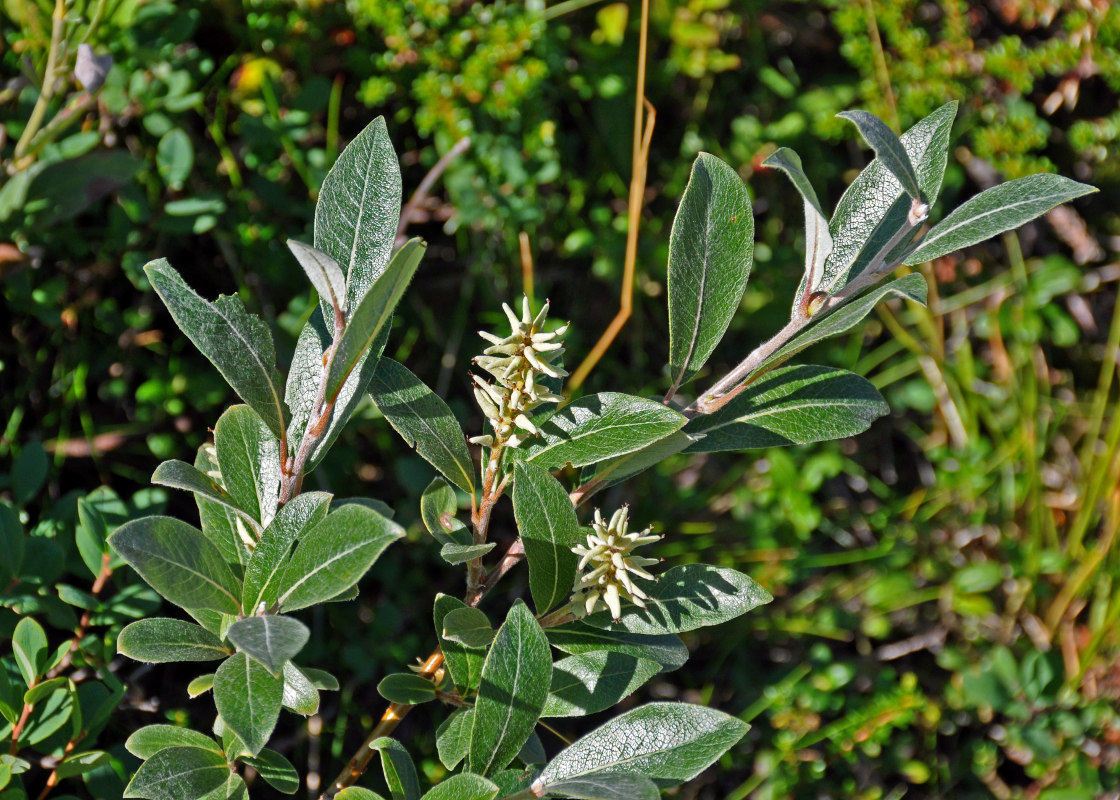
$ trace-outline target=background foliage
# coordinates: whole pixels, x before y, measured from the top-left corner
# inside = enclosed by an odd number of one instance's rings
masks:
[[[687,792],[696,797],[1098,796],[1120,783],[1117,544],[1115,364],[1120,116],[1120,11],[1107,2],[737,2],[653,2],[646,94],[656,109],[633,319],[586,384],[592,390],[662,369],[668,228],[697,150],[711,150],[735,166],[750,185],[758,224],[754,283],[715,360],[730,364],[781,323],[799,273],[799,205],[780,174],[761,165],[777,144],[797,149],[827,209],[867,158],[836,111],[864,107],[905,128],[949,99],[961,100],[944,194],[948,204],[1004,178],[1050,169],[1099,186],[1103,193],[1012,236],[932,264],[930,310],[890,309],[856,339],[826,346],[821,358],[872,377],[895,412],[855,441],[768,451],[752,462],[735,455],[685,456],[601,498],[605,508],[630,499],[666,536],[659,554],[679,558],[703,548],[761,581],[778,599],[763,611],[689,640],[694,667],[643,689],[647,699],[692,698],[751,721],[749,736]],[[105,730],[86,729],[115,758],[63,783],[57,792],[109,797],[135,763],[120,745],[134,727],[190,717],[190,699],[114,656],[115,631],[154,602],[122,569],[92,593],[99,566],[82,547],[98,523],[80,518],[79,494],[112,526],[166,503],[173,514],[190,514],[189,501],[144,488],[156,459],[191,458],[228,393],[156,302],[140,266],[164,253],[206,297],[234,290],[273,323],[283,364],[313,306],[282,242],[309,238],[314,197],[338,151],[374,114],[385,114],[402,160],[406,197],[464,135],[472,139],[416,212],[410,230],[430,241],[425,292],[402,305],[388,355],[407,363],[467,418],[468,382],[455,366],[470,351],[474,330],[499,318],[468,316],[522,289],[521,231],[529,236],[535,293],[575,322],[566,347],[583,354],[615,311],[624,246],[638,8],[624,3],[380,2],[61,2],[68,18],[61,74],[71,74],[81,41],[114,61],[96,92],[68,80],[48,110],[34,157],[15,156],[47,64],[53,3],[4,0],[1,158],[0,267],[7,334],[2,342],[4,533],[52,569],[10,577],[0,631],[13,636],[16,610],[34,613],[53,652],[81,633],[68,667],[87,718],[109,697],[131,709]],[[429,649],[427,615],[409,597],[429,588],[437,554],[420,546],[397,549],[394,569],[378,564],[357,606],[317,611],[308,652],[341,665],[342,691],[284,742],[289,759],[330,776],[380,710],[376,681]],[[431,473],[368,409],[315,479],[335,492],[397,497],[398,520],[420,541],[419,496]],[[420,711],[400,732],[427,756],[420,767],[433,779],[442,771]],[[92,680],[84,665],[115,664],[121,687]]]

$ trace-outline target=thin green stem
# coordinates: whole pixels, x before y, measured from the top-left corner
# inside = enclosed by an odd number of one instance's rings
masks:
[[[56,0],[55,7],[52,17],[52,30],[46,65],[44,71],[40,93],[28,121],[14,150],[14,158],[17,162],[24,157],[32,140],[42,124],[50,104],[53,99],[57,82],[56,75],[61,46],[66,28],[65,11],[65,0]]]

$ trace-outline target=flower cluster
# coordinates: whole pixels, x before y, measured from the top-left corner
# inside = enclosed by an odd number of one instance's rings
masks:
[[[581,572],[588,567],[593,567],[590,571],[576,578],[571,608],[572,613],[578,617],[593,613],[601,599],[609,609],[614,619],[621,617],[621,600],[625,599],[644,609],[647,596],[631,579],[631,574],[646,579],[655,580],[643,567],[658,563],[660,559],[637,556],[632,554],[637,547],[660,540],[661,536],[650,534],[651,526],[642,531],[628,532],[628,508],[624,506],[614,513],[608,522],[604,522],[598,509],[594,512],[593,532],[587,536],[587,546],[572,547],[572,551],[581,557],[577,571]]]
[[[480,330],[480,336],[491,343],[474,362],[493,377],[497,383],[491,383],[476,375],[472,376],[475,383],[474,392],[477,402],[493,428],[495,434],[472,437],[471,443],[492,446],[497,442],[509,447],[517,447],[529,435],[534,435],[538,432],[529,417],[530,412],[544,403],[561,401],[562,397],[551,392],[539,382],[541,374],[558,379],[569,374],[558,365],[564,349],[559,340],[568,329],[566,324],[551,332],[542,331],[549,309],[548,301],[534,318],[531,313],[529,301],[526,296],[523,300],[523,312],[520,320],[507,303],[502,305],[513,331],[505,338]]]

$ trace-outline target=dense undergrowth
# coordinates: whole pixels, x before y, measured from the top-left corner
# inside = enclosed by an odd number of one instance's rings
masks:
[[[827,209],[866,160],[835,113],[864,106],[903,129],[952,98],[961,101],[944,193],[956,202],[1001,179],[1051,169],[1098,186],[1102,194],[986,245],[923,266],[931,288],[929,309],[889,306],[866,331],[820,356],[873,378],[895,413],[853,441],[760,452],[746,469],[740,455],[683,456],[604,496],[604,508],[635,499],[665,538],[657,554],[681,560],[701,550],[753,576],[777,597],[765,610],[689,640],[694,669],[655,680],[643,697],[707,702],[752,723],[750,734],[679,797],[1098,797],[1120,789],[1118,464],[1115,374],[1120,120],[1120,11],[1105,1],[729,3],[687,0],[652,3],[646,94],[655,110],[631,320],[585,382],[589,391],[662,368],[668,228],[697,150],[716,151],[749,182],[758,222],[753,284],[716,360],[732,360],[780,327],[800,270],[800,204],[764,160],[778,144],[797,149]],[[567,351],[586,354],[616,310],[624,262],[638,12],[624,3],[267,3],[73,2],[63,74],[73,72],[81,40],[113,67],[65,82],[32,133],[38,83],[47,65],[53,3],[4,2],[1,114],[0,263],[6,320],[2,356],[5,548],[26,530],[23,573],[3,573],[6,603],[45,625],[51,650],[82,639],[63,671],[80,680],[85,733],[114,758],[60,784],[55,795],[114,797],[137,764],[120,746],[133,728],[199,714],[184,692],[115,656],[116,632],[129,620],[154,613],[159,598],[89,543],[125,519],[167,508],[178,516],[194,513],[189,500],[147,488],[153,462],[194,454],[229,394],[154,300],[141,265],[166,254],[205,297],[236,290],[272,324],[284,364],[310,311],[282,241],[309,238],[315,195],[340,149],[377,113],[386,115],[409,190],[454,150],[441,179],[410,208],[408,232],[429,240],[426,289],[399,308],[391,355],[424,376],[462,418],[480,420],[460,370],[474,332],[503,318],[468,316],[524,289],[575,320]],[[287,757],[328,780],[381,711],[377,680],[428,651],[427,610],[409,602],[435,576],[436,553],[414,546],[372,576],[356,607],[317,610],[309,651],[340,666],[341,690],[309,723],[281,730]],[[396,497],[397,519],[420,541],[419,497],[432,473],[368,407],[314,480],[336,492]],[[401,728],[429,779],[442,773],[423,708]],[[48,754],[74,719],[58,709],[59,725],[36,741]],[[1,610],[0,633],[12,635],[18,615]],[[114,704],[128,709],[103,729]]]

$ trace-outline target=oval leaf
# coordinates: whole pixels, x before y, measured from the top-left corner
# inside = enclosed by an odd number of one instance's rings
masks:
[[[875,387],[863,377],[844,370],[820,366],[800,365],[775,370],[761,377],[714,414],[697,416],[685,429],[689,434],[703,434],[703,438],[692,445],[687,452],[711,452],[803,444],[853,436],[866,430],[875,419],[889,413],[889,407]]]
[[[485,648],[490,644],[494,637],[495,633],[486,614],[475,607],[465,607],[451,609],[443,618],[442,637],[472,649]]]
[[[435,687],[432,682],[419,675],[408,673],[397,673],[386,676],[378,685],[376,690],[388,701],[404,705],[413,705],[435,700]]]
[[[141,759],[149,759],[158,752],[169,747],[189,747],[198,748],[220,754],[221,749],[218,743],[208,736],[188,728],[162,724],[146,726],[132,733],[125,742],[125,748],[131,753]]]
[[[283,438],[286,421],[280,377],[275,367],[276,357],[272,336],[267,326],[259,317],[249,314],[237,296],[220,296],[216,302],[210,303],[193,291],[164,258],[145,265],[144,271],[178,326],[217,369],[240,397],[257,412],[276,438]]]
[[[271,675],[265,667],[243,653],[236,653],[224,662],[215,673],[214,694],[215,705],[223,721],[245,746],[250,755],[257,755],[267,743],[275,726],[280,711],[283,693],[283,681]]]
[[[153,618],[136,621],[125,627],[119,635],[117,645],[119,652],[135,660],[150,663],[167,663],[179,661],[205,661],[225,658],[232,652],[218,637],[198,625],[182,620],[167,618]]]
[[[481,775],[504,768],[515,757],[534,729],[548,694],[551,671],[551,658],[545,634],[526,606],[519,602],[514,605],[496,636],[482,670],[481,683],[475,705],[468,761],[470,771]]]
[[[369,744],[370,748],[380,752],[382,762],[383,772],[393,800],[420,800],[420,791],[417,771],[407,750],[397,741],[388,737],[382,737]]]
[[[470,647],[444,636],[444,624],[451,612],[468,608],[465,604],[456,598],[438,593],[434,603],[433,615],[434,625],[451,679],[460,694],[466,694],[478,687],[485,658],[485,645],[477,648]]]
[[[297,241],[289,239],[286,243],[322,300],[330,304],[331,308],[344,316],[347,309],[347,299],[345,278],[337,261],[322,251]]]
[[[573,778],[547,785],[546,790],[550,796],[572,798],[579,800],[657,800],[662,796],[658,786],[651,780],[643,775],[620,773],[597,773],[597,774]]]
[[[570,595],[579,559],[570,549],[582,541],[578,520],[567,492],[555,477],[547,470],[533,463],[517,462],[514,471],[513,506],[518,529],[524,544],[526,558],[528,562],[530,588],[537,614],[544,614]]]
[[[740,739],[749,728],[748,724],[717,710],[691,704],[666,702],[647,704],[614,718],[561,751],[545,768],[533,787],[544,787],[577,778],[612,772],[640,774],[661,782],[675,784],[689,780],[704,770]]]
[[[346,275],[348,308],[355,308],[373,283],[384,271],[393,247],[400,213],[402,186],[399,164],[383,117],[378,117],[345,147],[323,181],[315,211],[314,228],[314,246],[334,259]]]
[[[478,775],[465,773],[453,776],[438,784],[423,796],[422,800],[491,800],[499,793],[499,787],[490,781]]]
[[[849,120],[856,125],[862,137],[875,152],[878,159],[912,199],[920,202],[922,198],[918,178],[906,150],[896,135],[881,119],[867,111],[859,110],[839,112],[838,117]]]
[[[293,765],[281,754],[265,748],[257,757],[244,758],[244,762],[255,769],[266,782],[281,792],[288,794],[293,794],[299,789],[300,783],[299,774]]]
[[[712,154],[699,153],[671,229],[668,268],[668,307],[670,334],[670,372],[674,389],[692,377],[704,364],[723,336],[744,295],[753,262],[754,224],[750,200],[745,184],[735,170]]]
[[[649,634],[679,633],[721,623],[739,616],[774,599],[769,593],[750,577],[733,569],[702,564],[691,564],[672,568],[658,578],[658,582],[643,582],[642,587],[650,596],[645,609],[632,605],[624,606],[619,622],[612,621],[609,610],[598,612],[585,618],[584,623],[605,630]]]
[[[619,393],[605,392],[583,397],[569,404],[539,426],[540,436],[525,445],[526,460],[548,469],[560,468],[569,463],[577,468],[638,450],[662,439],[683,427],[687,420],[676,411],[658,402]]]
[[[660,664],[620,653],[599,651],[564,658],[554,664],[549,695],[541,717],[559,717],[582,716],[607,709],[631,694],[660,671]]]
[[[280,676],[284,664],[299,653],[309,639],[310,631],[302,622],[291,617],[272,615],[251,616],[235,622],[229,627],[227,638],[239,649],[258,661],[274,675]]]
[[[673,634],[647,635],[622,632],[607,632],[578,623],[549,628],[546,632],[550,644],[559,650],[572,655],[595,652],[615,652],[658,663],[663,671],[672,671],[684,665],[689,657],[688,650],[679,636]]]
[[[145,798],[149,800],[196,800],[225,784],[230,776],[229,767],[224,756],[210,750],[192,746],[182,747],[177,746],[161,749],[144,762],[125,789],[123,798]]]
[[[155,589],[168,600],[189,610],[207,610],[235,614],[239,612],[240,586],[219,550],[200,531],[185,523],[171,517],[147,517],[121,525],[109,538],[110,546]]]
[[[354,586],[388,545],[403,535],[403,530],[397,525],[369,508],[357,504],[344,506],[329,515],[301,539],[281,579],[278,601],[283,611],[291,611],[331,599]]]
[[[326,518],[332,495],[322,492],[303,492],[281,507],[262,535],[247,564],[242,596],[243,607],[249,613],[257,613],[274,605],[278,595],[281,576],[292,544]]]
[[[986,240],[1006,231],[1012,230],[1066,202],[1097,191],[1096,188],[1054,174],[1037,174],[1004,183],[986,190],[961,205],[930,230],[913,252],[907,255],[905,263],[910,265],[922,263]]]
[[[405,367],[389,358],[381,358],[369,386],[371,398],[395,430],[426,460],[439,470],[449,480],[467,493],[472,493],[474,488],[474,467],[463,431],[447,404]]]
[[[228,493],[242,509],[249,512],[257,528],[269,524],[277,508],[280,479],[279,444],[253,409],[243,405],[236,405],[227,409],[218,420],[214,430],[215,447],[219,468]]]

